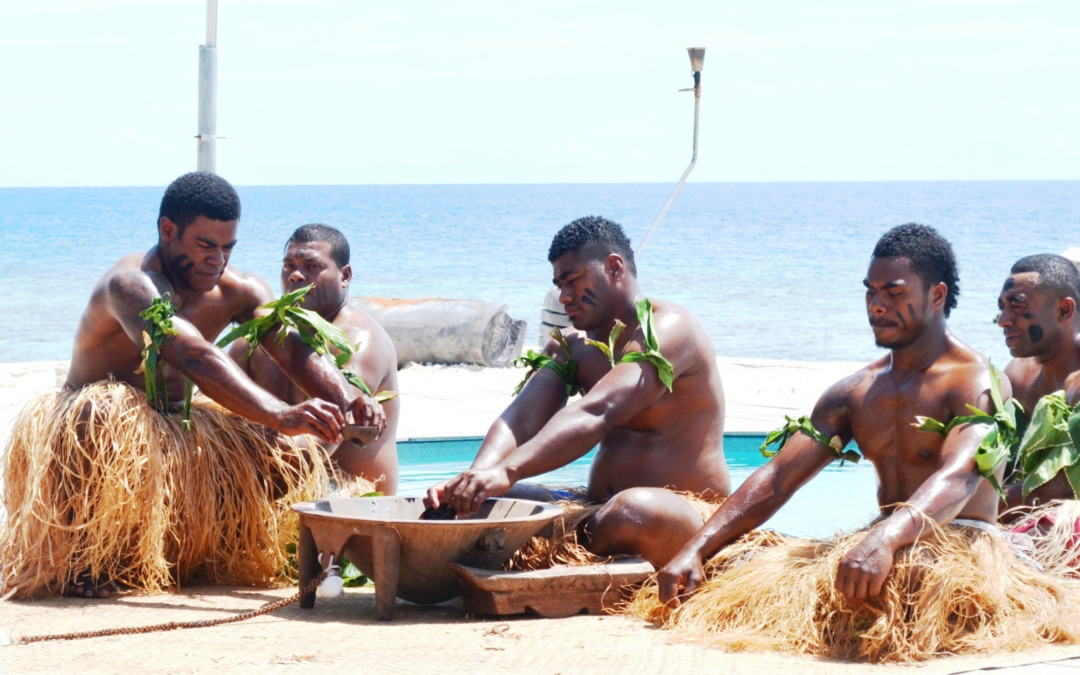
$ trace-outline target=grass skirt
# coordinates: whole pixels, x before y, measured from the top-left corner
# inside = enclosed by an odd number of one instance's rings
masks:
[[[725,548],[706,565],[706,582],[676,610],[660,604],[654,578],[629,601],[624,611],[671,630],[680,637],[734,651],[774,651],[878,662],[918,661],[942,654],[979,654],[1030,649],[1049,643],[1074,643],[1080,640],[1080,588],[1067,578],[1039,572],[1017,560],[1008,542],[1001,537],[971,528],[948,526],[898,552],[894,566],[879,597],[865,602],[849,601],[833,587],[840,559],[866,536],[866,530],[826,541],[786,538],[770,531],[753,531]]]
[[[541,536],[533,537],[504,565],[503,569],[524,571],[550,568],[559,565],[587,565],[612,561],[613,556],[599,556],[589,551],[580,541],[579,535],[586,522],[602,509],[604,505],[581,501],[562,501],[554,502],[563,509],[563,513],[552,523],[553,534],[550,538]],[[702,518],[702,523],[709,519],[723,500],[705,500],[692,492],[674,492],[687,500]],[[585,496],[583,488],[580,493]]]
[[[321,455],[312,460],[293,440],[229,412],[205,398],[195,399],[191,412],[191,431],[185,431],[180,421],[150,408],[142,392],[124,383],[101,382],[77,390],[43,395],[30,402],[17,420],[3,456],[4,503],[8,520],[0,538],[0,583],[5,594],[21,598],[62,593],[68,585],[88,576],[94,583],[111,582],[138,590],[157,591],[193,581],[241,585],[267,585],[284,580],[288,545],[297,539],[297,520],[289,505],[325,494],[328,479]]]

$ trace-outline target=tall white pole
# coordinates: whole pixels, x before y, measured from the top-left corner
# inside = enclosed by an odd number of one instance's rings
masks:
[[[216,145],[217,53],[216,49],[217,33],[217,0],[207,0],[207,31],[206,44],[199,47],[199,96],[197,144],[198,148],[197,169],[201,171],[216,172]]]
[[[648,242],[651,238],[682,188],[689,175],[696,165],[698,154],[698,137],[699,115],[701,88],[701,77],[705,48],[687,48],[692,64],[692,72],[695,84],[692,89],[684,89],[679,91],[693,91],[695,96],[695,104],[692,159],[668,200],[643,239],[635,252],[635,256],[640,256]]]

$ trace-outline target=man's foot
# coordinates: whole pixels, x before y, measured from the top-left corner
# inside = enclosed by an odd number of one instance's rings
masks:
[[[87,573],[82,573],[75,578],[77,579],[69,584],[66,591],[65,596],[103,599],[111,597],[116,592],[117,588],[112,582],[106,581],[100,582],[95,580]]]

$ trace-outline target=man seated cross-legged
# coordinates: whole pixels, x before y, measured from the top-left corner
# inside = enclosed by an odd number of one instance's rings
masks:
[[[312,400],[287,404],[252,382],[213,340],[230,324],[269,314],[259,307],[274,299],[267,283],[228,264],[237,239],[241,203],[231,184],[211,173],[192,173],[180,177],[165,190],[157,222],[157,245],[119,260],[95,285],[77,331],[65,388],[33,400],[17,419],[3,456],[4,503],[8,519],[0,537],[0,581],[8,598],[69,591],[89,597],[107,595],[115,585],[151,591],[197,580],[236,584],[271,584],[287,573],[287,544],[297,536],[291,502],[314,498],[327,486],[322,454],[300,449],[290,436],[310,434],[330,443],[340,442],[345,423],[384,427],[382,407],[348,383],[331,359],[314,352],[294,329],[279,326],[266,333],[260,345]],[[201,393],[191,401],[192,382]]]
[[[957,269],[951,247],[933,228],[911,224],[889,230],[877,243],[865,278],[867,315],[877,344],[889,353],[829,388],[819,399],[806,426],[796,430],[776,457],[751,475],[658,574],[658,582],[639,593],[629,610],[684,634],[737,649],[758,648],[879,661],[911,661],[945,652],[968,653],[1024,648],[1055,641],[1076,641],[1080,636],[1077,594],[1062,580],[1046,576],[995,527],[1000,497],[976,464],[976,452],[993,426],[973,420],[938,432],[916,429],[917,416],[945,423],[972,414],[968,405],[993,415],[992,374],[986,359],[950,334],[945,322],[959,294]],[[870,528],[829,541],[787,538],[758,528],[813,477],[838,458],[852,459],[843,446],[852,441],[877,472],[880,516]],[[1009,397],[1008,380],[1001,381],[1001,397]],[[843,509],[843,495],[835,495],[837,509]],[[1004,466],[994,468],[999,480]]]
[[[578,511],[565,523],[571,551],[574,538],[595,554],[635,553],[660,566],[697,530],[717,502],[729,494],[730,480],[723,453],[724,398],[711,338],[695,317],[683,307],[661,300],[647,301],[639,291],[632,248],[619,225],[601,217],[586,217],[568,224],[555,237],[548,253],[560,299],[575,329],[565,334],[565,347],[553,338],[543,352],[554,361],[540,368],[505,412],[494,422],[469,470],[428,490],[428,507],[450,506],[459,516],[475,513],[486,498],[498,496],[547,500],[574,499],[594,505]],[[554,490],[518,482],[567,465],[599,444],[585,491]],[[567,551],[553,550],[538,561],[519,556],[516,564],[525,567],[562,562]],[[613,345],[611,357],[587,340]],[[570,392],[582,391],[581,399],[568,403]]]
[[[397,392],[397,354],[389,335],[348,296],[352,277],[349,242],[339,230],[323,224],[308,224],[297,229],[287,242],[282,262],[281,283],[283,293],[290,293],[311,285],[301,306],[318,314],[343,331],[351,344],[359,346],[344,367],[365,381],[371,392]],[[362,446],[347,440],[336,446],[327,446],[335,465],[346,474],[364,479],[373,484],[373,489],[388,495],[396,494],[398,478],[396,432],[400,409],[399,399],[395,398],[382,403],[386,419],[386,430],[377,440]],[[229,353],[255,382],[283,400],[295,403],[309,400],[310,396],[290,379],[274,359],[261,348],[250,352],[246,339],[239,339],[230,348]]]

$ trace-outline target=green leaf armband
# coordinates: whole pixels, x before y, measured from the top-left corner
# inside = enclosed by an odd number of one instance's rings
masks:
[[[1075,497],[1080,493],[1080,405],[1069,407],[1063,390],[1048,395],[1039,400],[1032,412],[1031,420],[1017,450],[1016,463],[1018,473],[1022,479],[1022,493],[1025,498],[1033,491],[1051,480],[1060,472],[1064,472]]]
[[[545,354],[529,349],[525,355],[515,360],[515,364],[528,369],[523,379],[515,388],[513,394],[515,396],[519,395],[529,380],[544,367],[554,371],[564,383],[567,396],[572,396],[580,392],[581,388],[576,379],[578,364],[571,356],[571,349],[560,329],[555,327],[550,336],[559,344],[566,358],[566,363],[560,362]]]
[[[627,326],[617,319],[609,335],[608,343],[588,339],[584,340],[589,345],[598,348],[607,356],[613,368],[620,363],[646,362],[651,363],[657,370],[658,376],[669,392],[673,390],[674,366],[661,354],[659,343],[654,324],[653,306],[648,298],[644,298],[635,305],[638,320],[644,334],[645,351],[627,351],[616,363],[615,358],[615,344]]]
[[[141,354],[142,360],[136,373],[143,372],[145,389],[148,403],[152,406],[167,411],[169,406],[168,399],[168,389],[164,382],[159,396],[157,381],[158,367],[160,363],[160,349],[166,337],[179,334],[172,323],[172,318],[179,312],[171,302],[169,292],[161,296],[153,299],[150,306],[138,315],[149,323],[142,334],[144,346]],[[193,383],[188,379],[185,384],[185,396],[182,422],[185,430],[190,431],[191,426],[190,417]]]
[[[1005,402],[1002,397],[999,371],[990,363],[991,387],[991,396],[996,412],[992,415],[969,404],[966,406],[973,414],[954,417],[946,424],[929,417],[917,416],[911,426],[921,431],[936,433],[944,437],[957,426],[974,423],[992,425],[991,429],[979,444],[974,457],[978,471],[994,488],[1004,501],[1005,493],[995,474],[999,466],[1011,458],[1020,443],[1020,431],[1024,424],[1024,411],[1019,402],[1012,398]]]
[[[831,450],[842,465],[846,460],[856,464],[861,458],[857,452],[851,449],[845,450],[843,440],[837,435],[830,439],[816,429],[808,416],[802,416],[794,420],[785,414],[785,425],[769,433],[760,447],[760,451],[764,457],[772,458],[781,452],[791,437],[800,431]],[[768,447],[777,443],[777,447],[774,451]]]
[[[381,403],[397,397],[397,392],[382,391],[375,394],[362,378],[345,367],[361,346],[350,342],[345,332],[315,312],[299,306],[314,285],[307,285],[259,308],[270,310],[268,314],[253,319],[235,328],[218,341],[217,346],[223,348],[240,338],[245,338],[249,346],[243,358],[249,358],[261,341],[276,327],[293,328],[307,345],[319,355],[332,353],[331,347],[338,352],[334,359],[336,365],[349,383],[358,388],[366,395]],[[286,330],[282,330],[277,338],[279,343],[285,342]]]

